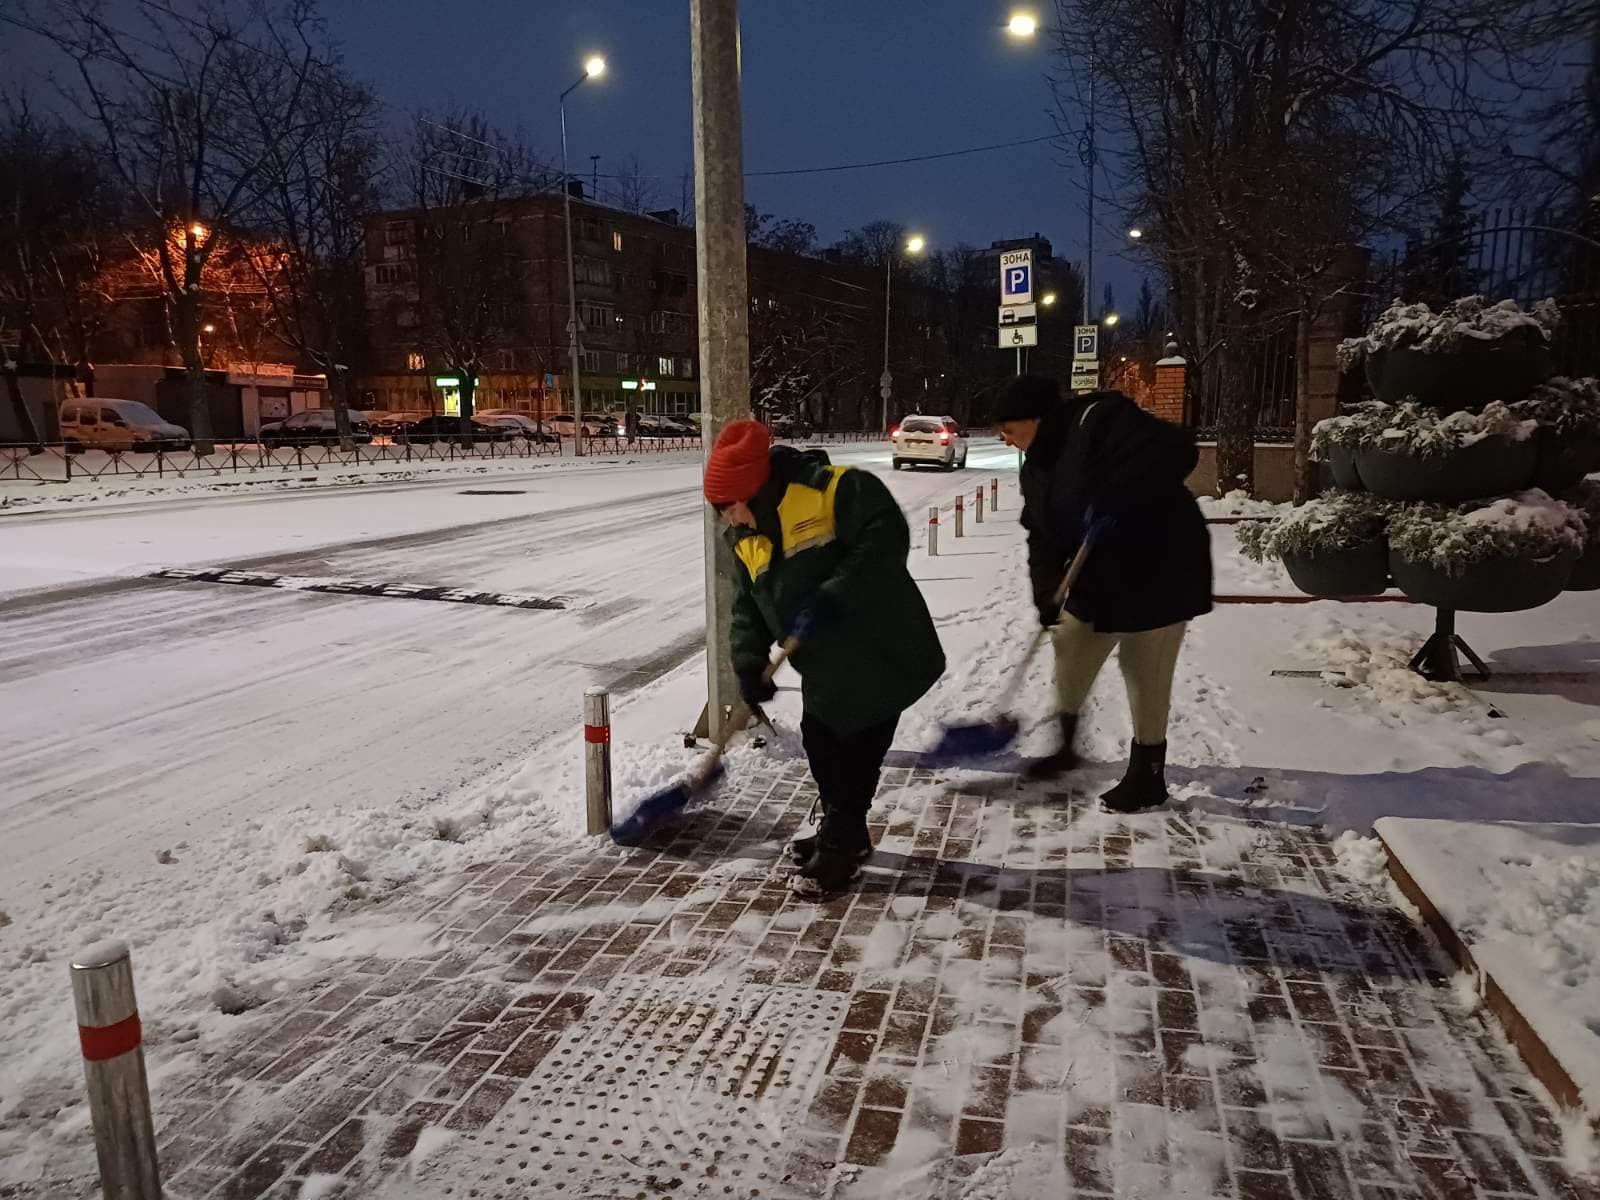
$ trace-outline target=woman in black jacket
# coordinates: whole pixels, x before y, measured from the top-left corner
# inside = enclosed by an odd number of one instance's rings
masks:
[[[1115,648],[1127,687],[1134,734],[1125,778],[1101,799],[1112,811],[1133,812],[1165,803],[1166,735],[1174,670],[1187,621],[1211,610],[1212,578],[1208,533],[1196,502],[1184,483],[1199,457],[1191,434],[1157,419],[1119,392],[1092,392],[1063,399],[1054,379],[1023,375],[1009,384],[998,405],[997,422],[1003,440],[1026,454],[1021,479],[1033,595],[1042,624],[1053,631],[1063,747],[1029,769],[1033,778],[1053,778],[1077,765],[1073,744],[1079,713],[1102,666]],[[1053,599],[1071,559],[1086,537],[1091,545],[1085,565],[1061,612]]]

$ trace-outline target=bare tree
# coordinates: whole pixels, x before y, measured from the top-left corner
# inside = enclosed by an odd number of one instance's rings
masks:
[[[517,137],[492,127],[482,113],[460,110],[434,116],[421,112],[415,119],[408,168],[419,315],[427,355],[460,380],[461,437],[470,443],[474,389],[490,350],[527,337],[526,262],[513,220],[517,200],[531,191],[554,187],[555,178]]]
[[[305,86],[317,63],[319,28],[310,0],[204,0],[186,13],[156,0],[135,0],[129,13],[141,26],[133,32],[113,23],[98,0],[58,0],[46,21],[56,44],[72,61],[76,77],[66,94],[98,134],[102,153],[128,191],[147,244],[157,255],[177,349],[187,373],[190,423],[197,453],[214,451],[201,340],[204,276],[207,263],[240,224],[271,156],[306,136]],[[277,120],[264,126],[251,114],[273,112]]]
[[[101,168],[92,147],[72,129],[39,121],[24,102],[0,105],[0,347],[14,342],[18,357],[73,364],[81,381],[91,384],[93,345],[103,328],[112,303],[106,280],[106,248],[117,237],[121,198]],[[40,439],[30,414],[21,407],[21,391],[13,370],[7,370],[8,391],[20,426],[36,445]]]
[[[644,173],[636,155],[631,155],[623,161],[614,178],[617,207],[632,213],[643,213],[657,208],[659,204],[660,189],[655,178]]]
[[[328,376],[340,447],[352,448],[349,415],[356,388],[356,362],[365,344],[365,232],[367,219],[381,208],[375,98],[367,88],[333,66],[320,69],[309,83],[306,97],[307,137],[272,146],[258,184],[255,211],[267,240],[252,249],[251,261],[267,296],[275,331]],[[278,114],[265,109],[251,114],[262,127],[275,122]]]
[[[1218,389],[1218,483],[1224,489],[1252,479],[1254,404],[1245,384],[1251,340],[1289,320],[1297,323],[1302,349],[1311,321],[1348,282],[1341,270],[1351,247],[1379,233],[1404,228],[1407,208],[1431,189],[1454,145],[1492,144],[1509,119],[1516,82],[1539,76],[1546,44],[1539,29],[1552,0],[1211,0],[1057,0],[1059,89],[1064,127],[1079,122],[1079,98],[1096,87],[1098,132],[1127,150],[1120,173],[1133,211],[1169,277],[1181,337],[1206,389]],[[1306,363],[1301,362],[1300,409],[1305,410]]]

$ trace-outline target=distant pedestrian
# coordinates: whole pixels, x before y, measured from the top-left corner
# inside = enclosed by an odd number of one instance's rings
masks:
[[[777,689],[762,677],[774,643],[792,636],[799,643],[789,660],[803,679],[802,741],[821,797],[822,819],[817,836],[797,838],[790,849],[798,867],[795,891],[816,898],[846,889],[873,851],[866,819],[901,713],[926,693],[944,670],[945,658],[925,601],[906,567],[910,534],[904,516],[883,482],[869,472],[830,465],[824,456],[772,445],[768,431],[759,421],[733,421],[720,434],[705,465],[704,495],[723,517],[735,567],[736,594],[731,622],[732,656],[743,699],[753,706],[771,699]]]
[[[1101,798],[1105,808],[1130,813],[1164,804],[1167,725],[1175,667],[1187,622],[1212,607],[1212,570],[1207,529],[1196,502],[1184,483],[1199,459],[1194,439],[1185,429],[1156,419],[1118,391],[1092,392],[1064,399],[1054,379],[1026,375],[1011,382],[998,404],[997,423],[1004,441],[1026,453],[1021,478],[1032,590],[1041,623],[1053,632],[1062,747],[1029,768],[1032,779],[1055,778],[1079,764],[1073,744],[1081,711],[1098,674],[1113,650],[1118,654],[1132,715],[1133,736],[1125,778]],[[1061,613],[1053,599],[1069,563],[1086,537],[1090,544],[1085,566]]]

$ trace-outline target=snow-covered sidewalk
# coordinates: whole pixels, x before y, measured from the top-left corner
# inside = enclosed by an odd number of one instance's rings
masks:
[[[910,766],[892,770],[873,817],[880,852],[861,891],[819,907],[793,899],[773,865],[815,794],[800,761],[751,770],[654,848],[630,852],[589,845],[535,846],[343,923],[319,942],[326,969],[294,995],[240,1018],[239,1037],[220,1045],[163,1048],[173,1085],[156,1087],[169,1196],[422,1198],[641,1195],[773,1197],[1156,1197],[1581,1196],[1583,1186],[1562,1163],[1562,1136],[1503,1041],[1449,982],[1425,937],[1376,890],[1343,876],[1319,835],[1223,818],[1105,817],[1083,793],[1026,794],[1005,778],[951,780]],[[90,1195],[93,1163],[80,1147],[23,1197]]]

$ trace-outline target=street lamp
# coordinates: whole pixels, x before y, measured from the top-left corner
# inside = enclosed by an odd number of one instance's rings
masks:
[[[1112,312],[1104,315],[1101,320],[1104,325],[1108,328],[1116,327],[1120,320],[1119,314]]]
[[[892,268],[896,255],[891,249],[885,256],[885,316],[883,369],[879,380],[883,428],[886,434],[889,428],[889,400],[892,393],[892,378],[889,365],[890,337],[890,309],[892,290]],[[908,256],[922,254],[926,246],[926,240],[921,234],[912,234],[906,238],[903,249]]]
[[[569,367],[572,384],[575,456],[583,455],[583,410],[580,381],[580,352],[579,327],[576,303],[575,274],[571,211],[571,178],[568,170],[565,107],[566,98],[587,80],[601,76],[607,68],[603,56],[592,55],[584,62],[584,74],[559,95],[564,213],[569,300]]]
[[[1135,241],[1139,240],[1144,236],[1142,228],[1134,227],[1127,231],[1128,238]]]
[[[1023,39],[1033,37],[1038,30],[1038,21],[1034,14],[1025,10],[1017,10],[1011,14],[1006,28],[1008,33],[1015,38]]]
[[[1055,292],[1046,292],[1041,297],[1040,302],[1043,306],[1048,307],[1053,306],[1057,300],[1057,296]]]

